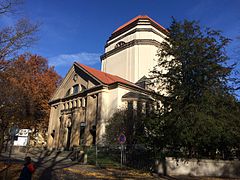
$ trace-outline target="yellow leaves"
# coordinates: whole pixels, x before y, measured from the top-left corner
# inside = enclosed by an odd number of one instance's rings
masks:
[[[129,169],[127,170],[123,170],[124,175],[125,174],[125,172],[128,177],[143,178],[152,178],[152,175],[151,177],[150,173],[143,172],[139,170],[133,169]],[[115,170],[115,174],[118,170],[118,173],[121,173],[121,170],[119,169],[110,168],[106,168],[106,170],[114,172]]]
[[[5,90],[1,89],[1,99],[7,98],[20,104],[17,106],[13,106],[14,102],[8,105],[16,110],[12,112],[18,112],[19,112],[16,116],[22,120],[28,118],[32,119],[37,120],[47,119],[49,112],[50,108],[48,102],[52,94],[55,90],[60,76],[55,72],[53,68],[49,68],[48,64],[46,59],[40,56],[28,54],[25,54],[18,57],[19,58],[8,63],[8,65],[0,75],[2,74],[3,79],[9,83],[8,87],[4,82]],[[7,112],[4,114],[13,114],[11,112]],[[29,117],[23,117],[27,115]]]
[[[154,178],[149,174],[151,173],[142,172],[138,170],[132,169],[124,169],[122,170],[118,168],[112,168],[98,169],[94,166],[87,165],[81,166],[77,165],[72,167],[66,168],[63,169],[66,171],[67,171],[86,177],[91,178],[108,179],[119,179],[120,177],[126,179],[139,179],[150,179]]]
[[[4,179],[2,178],[6,175],[5,172],[7,168],[8,170],[8,171],[6,179],[17,180],[20,174],[21,168],[22,170],[23,165],[18,163],[8,164],[3,163],[5,162],[0,162],[0,179]]]
[[[64,169],[65,171],[69,171],[76,174],[81,174],[79,175],[85,176],[98,178],[117,179],[111,176],[112,175],[114,174],[105,174],[101,172],[94,172],[90,171],[92,172],[85,170],[81,169],[65,168]]]

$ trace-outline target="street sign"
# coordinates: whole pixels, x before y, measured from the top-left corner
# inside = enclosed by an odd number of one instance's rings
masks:
[[[118,139],[120,144],[124,144],[126,141],[126,136],[122,133],[121,133]]]
[[[15,135],[19,132],[19,128],[15,125],[13,126],[9,129],[9,135],[12,137],[17,136]]]

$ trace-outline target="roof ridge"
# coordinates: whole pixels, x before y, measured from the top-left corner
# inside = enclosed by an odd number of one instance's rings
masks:
[[[134,83],[127,80],[123,78],[116,75],[110,74],[96,69],[85,65],[78,62],[73,62],[80,66],[86,71],[96,78],[100,81],[105,84],[111,84],[115,82],[122,82],[120,83],[135,85]],[[104,76],[104,79],[101,79],[103,78],[99,76],[102,75]],[[94,71],[96,72],[94,73],[90,71]],[[98,73],[100,74],[95,74]]]
[[[157,22],[148,16],[146,15],[139,15],[135,17],[129,21],[125,23],[116,29],[112,34],[116,33],[117,32],[127,26],[136,21],[140,19],[148,19],[154,23],[158,26],[164,31],[167,33],[168,33],[168,30],[161,25]]]

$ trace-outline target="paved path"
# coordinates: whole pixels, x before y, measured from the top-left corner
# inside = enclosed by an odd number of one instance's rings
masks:
[[[66,180],[75,179],[161,179],[156,177],[151,176],[150,173],[143,172],[131,169],[127,169],[123,170],[116,168],[105,168],[105,169],[91,165],[81,165],[79,162],[70,160],[71,154],[72,153],[68,152],[61,153],[46,151],[39,150],[35,150],[30,153],[24,153],[18,152],[11,155],[12,159],[10,163],[18,165],[14,166],[16,171],[15,174],[19,174],[20,170],[22,166],[24,157],[26,156],[30,156],[34,162],[37,168],[34,174],[33,179],[47,180],[57,180],[62,179]],[[3,162],[9,163],[8,154],[3,154],[0,160]],[[18,179],[16,177],[12,179]]]

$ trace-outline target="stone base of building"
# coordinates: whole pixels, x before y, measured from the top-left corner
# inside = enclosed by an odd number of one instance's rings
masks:
[[[174,176],[195,176],[216,177],[221,177],[236,178],[240,178],[240,161],[238,160],[228,161],[230,160],[216,160],[204,159],[200,160],[194,159],[190,159],[186,160],[182,159],[175,160],[177,159],[168,156],[164,162],[158,161],[156,161],[156,167],[158,174]]]

